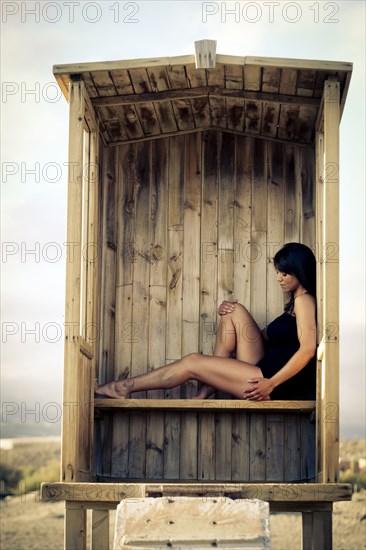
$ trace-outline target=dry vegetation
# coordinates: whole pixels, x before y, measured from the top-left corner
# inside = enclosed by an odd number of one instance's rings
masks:
[[[1,550],[63,550],[63,529],[64,503],[40,503],[38,493],[31,493],[26,495],[9,497],[0,503],[1,521]],[[334,507],[334,550],[366,550],[366,491],[354,494],[352,502],[336,503]],[[37,472],[52,472],[51,465],[58,464],[60,453],[60,443],[55,441],[33,443],[23,442],[16,444],[12,450],[2,450],[2,462],[26,471],[33,468]],[[272,514],[271,519],[271,534],[273,550],[295,550],[301,547],[301,517],[297,514]],[[354,460],[365,456],[365,441],[343,441],[341,445],[340,455]],[[113,533],[113,514],[111,514],[111,533]],[[43,481],[51,481],[48,477]]]

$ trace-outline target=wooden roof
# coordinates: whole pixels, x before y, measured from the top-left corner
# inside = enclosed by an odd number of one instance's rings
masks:
[[[342,111],[345,101],[352,70],[352,63],[289,59],[228,56],[217,54],[215,69],[196,69],[194,56],[87,63],[54,66],[54,75],[67,99],[69,83],[73,78],[82,78],[94,109],[97,114],[105,143],[113,145],[213,128],[263,138],[308,145],[313,144],[317,119],[320,113],[324,81],[328,79],[335,79],[340,82]]]

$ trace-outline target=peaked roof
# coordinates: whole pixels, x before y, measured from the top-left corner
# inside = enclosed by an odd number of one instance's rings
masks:
[[[105,143],[112,145],[209,129],[218,129],[250,136],[306,145],[313,145],[316,125],[321,109],[324,81],[330,79],[340,82],[342,112],[345,102],[352,71],[352,63],[293,59],[229,56],[217,54],[215,68],[196,68],[194,55],[148,59],[84,63],[54,66],[53,73],[67,99],[70,80],[77,78],[83,80],[90,99],[98,118]]]

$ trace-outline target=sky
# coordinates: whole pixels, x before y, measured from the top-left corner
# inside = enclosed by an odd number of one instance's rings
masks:
[[[341,438],[365,438],[365,161],[365,1],[305,1],[205,2],[193,0],[178,2],[173,1],[93,2],[83,1],[1,2],[1,172],[1,235],[2,245],[1,268],[1,365],[2,437],[59,434],[61,429],[64,300],[66,253],[66,230],[68,106],[53,77],[52,66],[56,64],[185,55],[194,54],[194,41],[209,38],[217,41],[217,52],[229,55],[278,57],[353,62],[354,68],[340,129],[340,276]]]

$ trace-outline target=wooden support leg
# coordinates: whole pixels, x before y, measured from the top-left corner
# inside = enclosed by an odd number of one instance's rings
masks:
[[[332,505],[330,504],[330,509],[327,511],[320,511],[316,510],[309,512],[302,512],[303,542],[302,550],[332,550]]]
[[[66,502],[65,507],[65,535],[64,539],[65,543],[65,550],[86,550],[87,518],[87,511],[83,506]]]
[[[109,510],[92,510],[92,550],[109,550]]]

